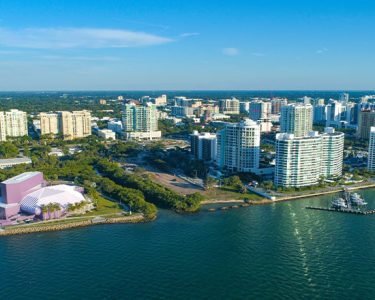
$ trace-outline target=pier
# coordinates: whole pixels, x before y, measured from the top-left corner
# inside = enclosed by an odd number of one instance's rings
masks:
[[[375,214],[375,210],[365,210],[365,211],[350,209],[339,209],[331,208],[317,207],[313,207],[309,206],[305,208],[307,209],[325,211],[337,212],[361,215],[368,215]]]

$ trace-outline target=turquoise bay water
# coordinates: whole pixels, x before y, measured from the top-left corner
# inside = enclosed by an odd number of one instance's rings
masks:
[[[144,224],[122,224],[90,227],[66,231],[35,234],[0,238],[0,299],[221,299],[369,299],[375,297],[375,216],[360,216],[308,210],[303,208],[307,205],[325,205],[332,196],[324,197],[213,213],[203,212],[193,215],[179,215],[162,210],[155,222]],[[373,209],[375,206],[375,189],[363,192]]]

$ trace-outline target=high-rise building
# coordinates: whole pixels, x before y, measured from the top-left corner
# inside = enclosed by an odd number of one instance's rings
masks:
[[[339,102],[345,103],[349,102],[349,94],[347,93],[341,93],[340,96],[339,100],[341,101]]]
[[[6,121],[4,112],[1,111],[0,114],[0,141],[6,141]]]
[[[73,111],[72,113],[73,133],[73,138],[82,138],[91,135],[91,113],[88,111],[82,110],[84,111]]]
[[[55,135],[59,133],[58,114],[56,113],[45,113],[43,112],[39,114],[40,124],[40,134],[42,135],[46,135],[50,134]]]
[[[327,109],[326,105],[322,104],[324,105],[315,105],[313,108],[314,113],[313,114],[313,122],[319,124],[325,124],[327,120]]]
[[[0,112],[0,140],[5,141],[7,137],[20,137],[28,135],[27,116],[26,112],[20,111],[16,109],[11,109],[10,111]]]
[[[298,104],[294,103],[282,107],[281,109],[280,126],[281,132],[285,133],[294,134],[294,137],[302,137],[307,135],[312,130],[313,114],[313,107],[309,104]]]
[[[254,120],[246,119],[237,124],[227,123],[224,128],[218,132],[217,137],[218,142],[217,153],[217,160],[219,167],[228,169],[229,171],[244,172],[253,172],[259,168],[260,142],[260,127]]]
[[[375,126],[375,111],[373,110],[361,110],[359,114],[358,127],[357,132],[357,136],[359,139],[368,140],[370,135],[370,128],[374,126]]]
[[[194,131],[190,136],[191,154],[197,159],[208,161],[215,161],[216,159],[217,143],[217,139],[216,134],[207,133],[203,133],[199,134],[198,131]]]
[[[297,137],[292,134],[282,133],[276,135],[276,161],[274,182],[276,186],[285,187],[295,187],[297,188],[307,186],[317,185],[321,177],[331,178],[332,177],[337,177],[342,175],[343,146],[344,146],[344,134],[340,132],[336,133],[333,128],[326,128],[325,133],[321,134],[311,131],[308,135],[301,137]]]
[[[145,105],[125,104],[124,106],[122,120],[126,139],[152,139],[161,137],[161,133],[158,129],[158,116],[157,112],[156,105],[149,103]]]
[[[250,102],[248,101],[244,101],[240,102],[240,113],[247,114],[249,113],[250,109]]]
[[[62,111],[58,112],[58,116],[59,132],[65,139],[69,139],[82,138],[91,135],[91,112],[83,110],[85,111],[72,111],[74,112]]]
[[[164,94],[156,98],[155,99],[155,105],[158,106],[162,106],[167,105],[167,95]]]
[[[285,98],[273,98],[271,101],[271,113],[274,114],[280,114],[282,105],[283,106],[286,106],[288,104],[288,100]]]
[[[72,113],[67,111],[61,111],[57,113],[59,114],[58,115],[59,133],[65,138],[63,139],[73,139],[73,130]]]
[[[250,119],[255,120],[253,121],[264,120],[268,120],[271,113],[271,102],[255,101],[250,103],[250,111],[249,115]]]
[[[375,127],[371,127],[370,130],[369,145],[368,154],[368,158],[367,167],[369,171],[374,172],[375,172]]]
[[[240,112],[240,103],[238,99],[234,98],[230,99],[221,99],[219,102],[219,104],[220,112],[224,114],[239,114]]]
[[[334,128],[330,127],[326,127],[324,133],[325,134],[321,134],[322,138],[321,166],[321,175],[327,178],[337,177],[342,175],[343,160],[344,144],[344,133],[340,132],[335,132]]]

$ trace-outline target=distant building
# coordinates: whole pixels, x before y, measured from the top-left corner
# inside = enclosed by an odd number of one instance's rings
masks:
[[[368,160],[367,167],[369,171],[374,172],[375,172],[375,127],[371,127],[370,130],[369,144],[368,155]]]
[[[114,131],[107,129],[99,129],[98,132],[98,136],[106,140],[110,139],[115,140],[116,140],[116,133]]]
[[[5,169],[10,168],[17,165],[24,164],[31,164],[32,162],[30,158],[28,157],[16,157],[18,158],[0,159],[0,169]]]
[[[315,105],[313,109],[314,113],[313,114],[313,119],[314,123],[321,124],[325,124],[327,120],[327,109],[326,105],[322,104],[324,105],[318,104],[320,105]]]
[[[248,101],[243,101],[245,102],[240,102],[240,113],[245,114],[249,114],[250,110],[250,102]]]
[[[27,116],[26,112],[20,111],[16,109],[12,109],[6,112],[0,111],[0,141],[6,141],[6,137],[20,137],[28,135]]]
[[[111,120],[113,121],[109,121],[107,125],[108,129],[113,131],[117,133],[121,133],[123,130],[123,126],[121,121],[120,120],[116,121],[117,120]]]
[[[234,98],[230,99],[221,99],[219,102],[219,108],[221,113],[226,114],[239,114],[240,112],[240,103],[238,99]]]
[[[281,112],[281,108],[282,106],[286,106],[288,104],[288,100],[284,98],[273,98],[271,101],[271,113],[274,114],[280,114]]]
[[[207,133],[203,133],[199,134],[198,131],[194,131],[194,133],[190,135],[191,154],[197,159],[208,161],[215,161],[216,159],[217,145],[217,139],[216,134]]]
[[[370,128],[374,126],[375,126],[375,111],[373,110],[361,110],[359,114],[358,127],[357,132],[357,136],[359,139],[368,140],[370,135]]]
[[[280,128],[282,133],[287,133],[292,134],[296,137],[302,137],[308,135],[309,132],[312,131],[313,113],[313,107],[309,104],[298,104],[294,103],[289,105],[281,107]]]
[[[107,103],[108,102],[104,99],[100,99],[99,102],[100,105],[106,105]]]
[[[264,119],[268,120],[271,113],[271,103],[269,102],[259,101],[255,101],[250,103],[250,111],[249,115],[250,119],[255,120],[253,121],[264,120]]]
[[[254,120],[246,119],[237,124],[226,123],[224,128],[217,133],[217,141],[218,145],[217,150],[217,162],[219,167],[228,169],[229,171],[238,172],[255,172],[259,167],[260,145],[260,127]]]
[[[158,129],[158,116],[157,112],[156,105],[149,103],[145,105],[126,104],[124,105],[122,121],[123,125],[124,134],[126,139],[148,139],[150,140],[161,137],[161,133]]]
[[[158,106],[162,106],[167,105],[167,95],[164,94],[156,98],[155,99],[155,105]]]
[[[64,139],[70,140],[73,139],[86,137],[91,135],[91,113],[88,111],[82,110],[84,111],[72,111],[74,112],[62,111],[58,112],[59,134],[63,135]]]
[[[59,132],[59,121],[58,114],[56,113],[45,113],[43,112],[39,114],[40,126],[40,134],[43,135],[49,135],[47,134],[57,135]]]

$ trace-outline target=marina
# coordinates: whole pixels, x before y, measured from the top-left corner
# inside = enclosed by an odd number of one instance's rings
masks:
[[[351,214],[364,215],[370,215],[375,214],[375,210],[368,210],[364,211],[352,209],[339,209],[331,208],[317,207],[307,206],[306,209],[315,210],[325,211],[336,212],[347,213]]]
[[[375,214],[375,210],[367,210],[367,204],[360,194],[356,193],[350,193],[348,189],[344,188],[343,192],[339,197],[335,198],[331,201],[331,207],[317,207],[307,206],[306,209],[326,211],[346,213],[361,215],[368,215]]]

